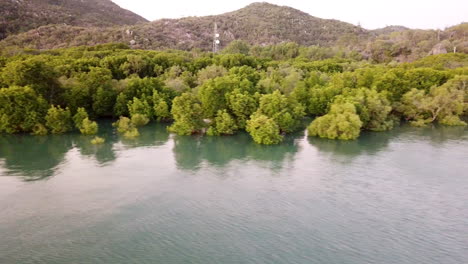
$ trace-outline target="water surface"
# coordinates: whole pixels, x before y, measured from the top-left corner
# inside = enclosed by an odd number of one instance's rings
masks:
[[[356,141],[346,142],[304,137],[304,132],[288,136],[283,144],[276,146],[261,146],[254,144],[247,134],[225,137],[181,137],[168,134],[163,125],[151,125],[140,130],[142,136],[135,140],[125,140],[114,134],[108,122],[101,125],[101,135],[107,139],[103,146],[90,145],[90,138],[76,134],[41,137],[10,135],[0,135],[0,263],[296,263],[458,264],[468,261],[468,128],[431,127],[422,129],[405,126],[383,133],[365,133]]]

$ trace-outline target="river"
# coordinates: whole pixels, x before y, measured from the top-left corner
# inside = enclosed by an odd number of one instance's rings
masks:
[[[303,132],[288,136],[282,144],[275,146],[262,146],[254,144],[247,134],[225,137],[184,137],[167,134],[164,124],[153,124],[139,130],[142,136],[134,140],[125,140],[114,134],[109,122],[104,122],[100,134],[107,142],[99,147],[89,143],[90,138],[76,134],[40,137],[25,135],[0,135],[0,263],[200,263],[328,263],[361,264],[365,263],[388,264],[459,264],[468,262],[468,127],[439,127],[417,128],[403,125],[389,132],[363,133],[358,140],[347,142],[305,137]]]

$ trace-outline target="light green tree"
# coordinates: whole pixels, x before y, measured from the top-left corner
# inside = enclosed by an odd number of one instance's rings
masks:
[[[149,123],[150,119],[151,116],[152,118],[153,113],[152,109],[150,105],[146,99],[141,100],[135,97],[134,96],[133,100],[128,103],[128,108],[132,123],[136,126],[139,127],[139,126],[143,126]]]
[[[80,132],[85,135],[93,135],[97,133],[98,131],[98,126],[97,122],[89,120],[88,115],[85,109],[83,108],[77,108],[77,113],[73,116],[73,120],[76,128],[79,129]]]
[[[60,134],[68,132],[72,130],[72,118],[70,110],[67,108],[64,109],[59,106],[56,106],[52,105],[49,109],[45,118],[46,122],[46,125],[49,129],[51,133],[56,134]]]
[[[162,94],[155,90],[154,90],[152,99],[153,101],[153,111],[154,115],[158,121],[168,121],[172,119],[171,115],[168,102],[166,102],[167,99],[162,96]]]
[[[198,85],[202,85],[203,84],[207,81],[215,78],[224,76],[227,74],[227,70],[223,66],[215,65],[211,65],[201,70],[197,73],[197,81]]]
[[[98,130],[98,126],[97,122],[89,120],[88,118],[85,118],[82,122],[81,128],[79,128],[80,132],[84,135],[93,135],[97,134]]]
[[[280,128],[273,119],[265,115],[259,113],[255,113],[251,118],[251,119],[247,121],[246,131],[250,134],[255,142],[259,144],[271,145],[280,143],[284,137],[280,133]]]
[[[435,86],[431,88],[429,93],[427,93],[422,90],[413,89],[403,95],[401,102],[397,108],[412,125],[420,126],[437,121],[442,124],[449,125],[466,125],[466,122],[462,121],[460,117],[466,109],[467,105],[465,101],[467,86],[467,77],[457,77],[438,87]]]
[[[308,112],[312,115],[322,115],[326,114],[335,97],[342,93],[342,88],[330,84],[326,86],[316,85],[309,90],[309,97]]]
[[[298,129],[301,123],[302,118],[305,117],[304,106],[294,100],[283,95],[278,91],[276,91],[271,94],[263,95],[260,99],[259,107],[256,113],[262,114],[274,120],[279,127],[281,131],[287,133],[292,132]]]
[[[249,119],[251,115],[255,112],[258,107],[258,102],[256,97],[246,92],[242,92],[240,89],[236,89],[228,94],[227,97],[228,107],[232,112],[236,118],[238,126],[241,129],[245,128],[247,120]]]
[[[390,101],[387,98],[386,94],[380,93],[373,89],[363,88],[357,89],[346,89],[343,95],[336,98],[335,103],[339,104],[346,102],[353,103],[355,106],[360,119],[363,123],[362,128],[366,130],[375,131],[385,131],[393,128],[393,121],[390,115],[392,108]]]
[[[321,117],[316,118],[310,125],[308,128],[308,132],[309,136],[318,136],[323,138],[347,140],[351,140],[355,139],[359,137],[361,128],[363,124],[358,115],[354,104],[350,103],[343,103],[339,104],[333,104],[329,113]]]
[[[132,122],[128,117],[120,117],[118,121],[114,122],[112,125],[117,128],[118,133],[122,134],[125,138],[135,138],[139,136],[140,135],[138,130]]]
[[[238,80],[229,76],[225,77],[220,77],[210,80],[209,80],[199,87],[198,95],[200,99],[205,116],[209,118],[213,118],[217,114],[218,110],[227,109],[226,94],[234,89],[238,86]]]
[[[150,120],[149,119],[146,115],[140,114],[135,114],[131,116],[131,121],[132,123],[135,127],[139,127],[144,126],[148,124]]]
[[[79,129],[83,128],[82,127],[83,121],[84,120],[89,117],[88,114],[84,108],[80,107],[77,110],[76,114],[73,116],[73,120],[76,128]]]
[[[207,132],[207,134],[212,136],[217,135],[232,135],[237,131],[238,127],[235,120],[227,111],[228,110],[219,110],[215,118],[213,123],[209,128]]]

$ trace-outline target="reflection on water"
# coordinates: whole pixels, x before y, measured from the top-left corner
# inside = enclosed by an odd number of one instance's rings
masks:
[[[140,129],[140,137],[133,139],[126,139],[116,134],[111,125],[111,121],[107,120],[100,123],[100,136],[106,139],[105,143],[97,146],[90,143],[90,137],[75,133],[63,135],[52,135],[41,137],[26,135],[0,135],[0,159],[3,169],[3,176],[17,176],[26,181],[42,180],[54,175],[70,150],[77,149],[82,157],[93,158],[101,167],[111,164],[118,158],[119,154],[134,148],[153,148],[166,145],[170,142],[173,146],[172,150],[175,163],[178,169],[195,171],[201,168],[205,162],[212,166],[224,167],[234,160],[245,161],[258,161],[268,165],[271,170],[280,170],[285,163],[293,161],[296,154],[301,148],[306,133],[302,132],[286,136],[284,141],[281,145],[267,146],[255,144],[247,133],[242,132],[234,136],[218,137],[184,136],[170,135],[167,131],[167,124],[151,124]],[[363,154],[368,155],[374,155],[381,151],[385,150],[394,139],[402,136],[410,141],[414,138],[427,140],[427,144],[440,145],[451,140],[468,139],[465,127],[429,126],[425,128],[415,128],[407,125],[403,125],[391,131],[385,132],[363,132],[358,140],[350,141],[329,140],[309,136],[305,142],[316,148],[323,155],[331,155],[341,162],[349,162]]]
[[[291,160],[299,148],[298,143],[295,141],[305,135],[302,133],[287,136],[282,145],[266,146],[255,144],[247,133],[239,133],[239,135],[222,137],[196,137],[174,136],[174,145],[173,152],[178,168],[188,170],[195,170],[200,168],[204,161],[208,162],[210,165],[222,167],[234,160],[245,160],[264,161],[270,164],[272,169],[279,169],[286,160]]]
[[[113,131],[110,120],[100,124],[100,136],[106,139],[105,144],[97,146],[90,144],[90,138],[76,134],[41,137],[25,135],[0,135],[0,177],[0,196],[0,263],[126,263],[233,263],[347,263],[412,264],[416,263],[439,264],[461,264],[468,260],[468,210],[467,203],[468,177],[461,173],[468,171],[468,128],[425,127],[415,128],[405,125],[388,132],[376,133],[364,132],[357,141],[336,141],[317,138],[306,138],[304,132],[287,136],[282,144],[274,146],[256,145],[245,132],[229,137],[206,137],[169,135],[164,124],[153,124],[140,129],[141,137],[127,141]]]
[[[422,140],[426,140],[428,144],[437,145],[441,145],[452,140],[463,140],[468,138],[467,128],[460,126],[456,127],[438,126],[433,125],[421,128],[417,128],[405,124],[390,131],[382,132],[362,132],[360,137],[357,140],[345,141],[324,139],[316,137],[308,137],[307,139],[309,143],[317,148],[322,152],[338,156],[356,157],[362,154],[373,155],[386,149],[391,142],[396,138],[401,137],[403,141]]]
[[[8,175],[18,176],[27,181],[40,180],[48,177],[54,174],[54,171],[63,160],[66,153],[73,147],[71,135],[35,137],[25,135],[0,135],[0,159],[4,160],[3,165]]]
[[[32,136],[30,135],[10,135],[0,134],[0,161],[4,161],[2,167],[4,167],[4,171],[2,176],[18,176],[27,181],[41,180],[54,175],[56,171],[64,161],[67,153],[73,149],[77,149],[82,157],[92,158],[96,160],[100,166],[104,166],[111,163],[117,159],[115,145],[121,145],[126,149],[141,147],[153,147],[165,145],[169,139],[169,133],[167,132],[165,124],[152,124],[140,129],[140,136],[136,139],[125,139],[116,134],[113,128],[111,120],[105,120],[100,123],[100,130],[98,136],[105,138],[105,143],[100,145],[95,145],[91,144],[92,136],[85,136],[78,133],[73,133],[62,135]]]
[[[356,140],[346,141],[324,139],[316,137],[308,137],[308,142],[319,150],[323,154],[328,154],[337,157],[341,157],[340,161],[350,161],[362,154],[371,155],[377,154],[379,152],[386,149],[393,138],[394,138],[403,132],[398,128],[394,130],[386,132],[362,132],[360,137]]]

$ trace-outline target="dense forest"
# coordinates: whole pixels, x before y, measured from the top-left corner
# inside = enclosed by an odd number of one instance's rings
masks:
[[[138,128],[152,122],[170,122],[169,131],[181,135],[205,134],[209,136],[228,136],[245,129],[258,144],[277,144],[283,140],[284,135],[304,128],[304,120],[314,119],[308,126],[308,136],[347,140],[357,139],[362,131],[387,131],[403,121],[416,126],[425,126],[432,123],[444,125],[467,125],[463,120],[468,114],[468,54],[456,53],[429,56],[412,63],[400,63],[378,64],[362,59],[358,54],[339,52],[316,46],[304,47],[291,43],[261,47],[252,47],[241,41],[234,41],[219,54],[196,51],[152,51],[131,49],[122,43],[41,51],[35,50],[23,50],[12,55],[0,57],[0,133],[30,133],[37,135],[66,133],[75,130],[87,135],[94,135],[98,130],[97,120],[101,118],[115,118],[116,132],[127,138],[139,137]],[[94,138],[94,143],[101,143],[101,138]]]

